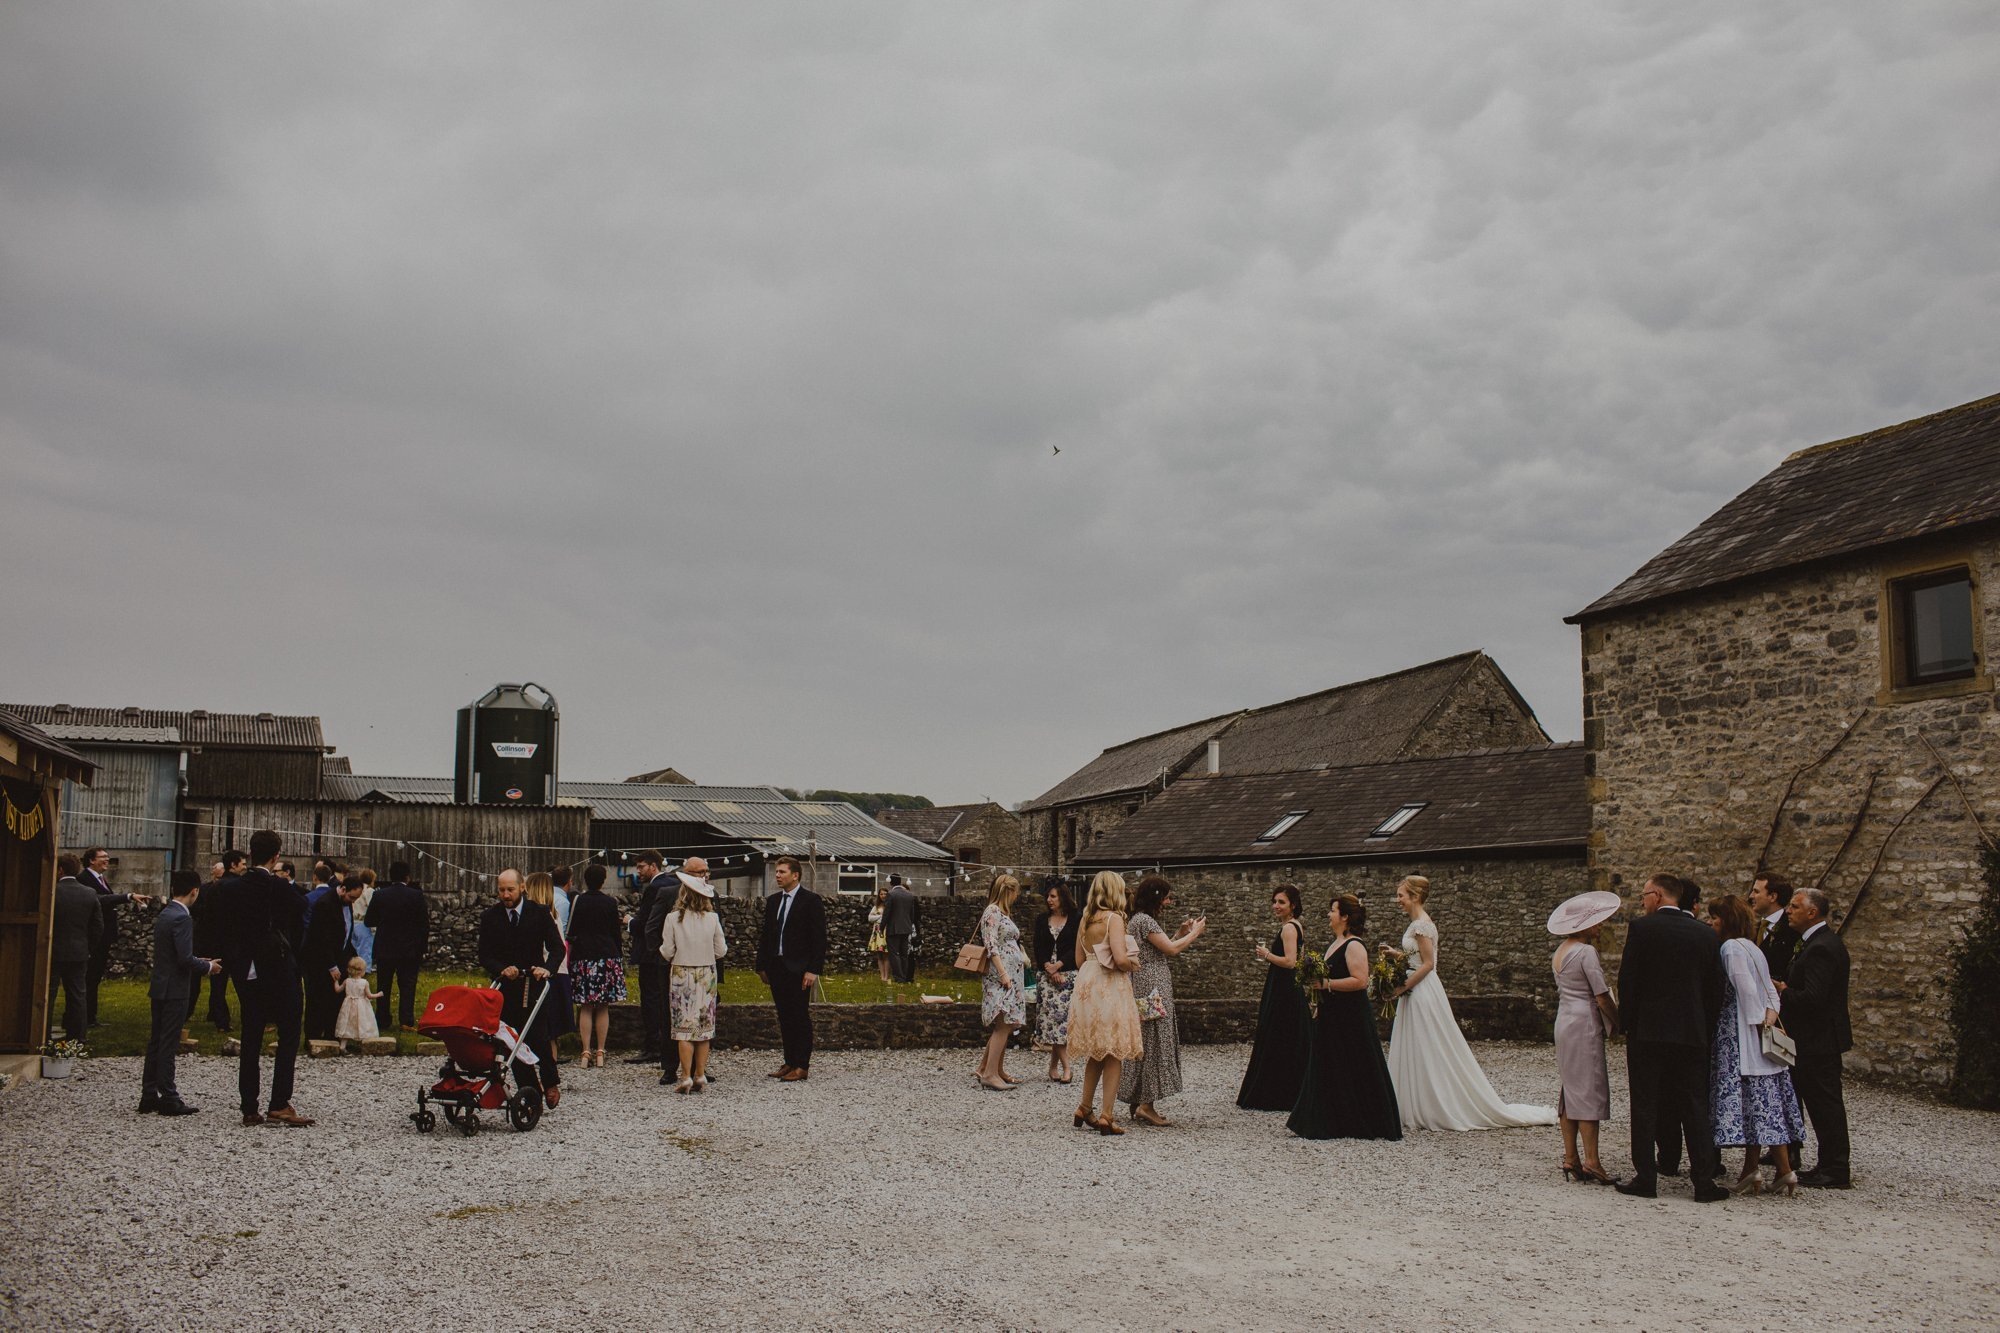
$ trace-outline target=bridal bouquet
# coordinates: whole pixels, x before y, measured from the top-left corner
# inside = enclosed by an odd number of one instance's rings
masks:
[[[1325,957],[1322,951],[1302,950],[1294,971],[1295,982],[1304,992],[1312,1015],[1316,1020],[1319,1001],[1322,993],[1317,987],[1317,983],[1327,979]]]
[[[1375,1001],[1378,1018],[1386,1020],[1394,1016],[1397,1005],[1397,992],[1407,979],[1408,971],[1407,959],[1395,958],[1385,952],[1378,953],[1371,969],[1370,996]]]

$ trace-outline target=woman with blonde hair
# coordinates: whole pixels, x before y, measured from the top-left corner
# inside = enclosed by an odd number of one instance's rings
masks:
[[[1069,1040],[1070,1055],[1086,1060],[1081,1101],[1073,1116],[1074,1127],[1092,1126],[1102,1135],[1123,1135],[1111,1116],[1119,1088],[1123,1061],[1143,1056],[1144,1042],[1130,976],[1138,965],[1126,933],[1127,888],[1123,877],[1112,871],[1101,871],[1092,879],[1078,935],[1077,952],[1078,971],[1071,1002]],[[1096,1114],[1095,1095],[1100,1084],[1103,1088],[1102,1114]]]
[[[977,1075],[982,1086],[991,1091],[1012,1091],[1018,1084],[1004,1073],[1004,1055],[1010,1035],[1025,1023],[1025,961],[1018,924],[1011,918],[1011,909],[1019,893],[1019,881],[1012,875],[999,875],[992,882],[979,925],[980,940],[986,951],[985,969],[982,975],[982,1022],[988,1033],[984,1054]]]
[[[663,921],[660,956],[669,966],[670,1039],[677,1043],[681,1076],[674,1090],[679,1094],[700,1093],[707,1086],[706,1069],[716,1024],[719,993],[717,961],[726,955],[727,946],[720,920],[713,906],[713,890],[705,881],[679,870],[681,888],[674,907]]]

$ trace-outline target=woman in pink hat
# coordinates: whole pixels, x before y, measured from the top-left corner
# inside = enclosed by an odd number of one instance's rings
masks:
[[[1554,1033],[1561,1084],[1558,1113],[1564,1144],[1563,1173],[1566,1179],[1607,1185],[1617,1183],[1602,1169],[1598,1148],[1598,1123],[1608,1117],[1609,1101],[1605,1038],[1617,1026],[1617,1009],[1604,976],[1595,942],[1604,924],[1621,906],[1617,894],[1591,891],[1562,903],[1549,918],[1548,931],[1562,937],[1552,963],[1559,1001]]]

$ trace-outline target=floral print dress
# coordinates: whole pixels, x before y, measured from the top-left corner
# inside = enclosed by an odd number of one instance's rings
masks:
[[[1026,960],[1020,942],[1020,927],[996,904],[989,904],[980,920],[980,939],[988,954],[988,966],[982,977],[982,1025],[988,1027],[1000,1021],[1016,1027],[1025,1024],[1026,1012],[1025,974]],[[1010,987],[1002,977],[1012,981]]]

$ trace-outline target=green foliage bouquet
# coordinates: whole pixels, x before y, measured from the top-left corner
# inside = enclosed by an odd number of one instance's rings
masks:
[[[1375,1002],[1378,1018],[1392,1019],[1397,1007],[1397,992],[1408,978],[1407,958],[1396,958],[1385,952],[1379,952],[1371,968],[1370,983],[1370,995]]]
[[[1295,982],[1305,994],[1311,1014],[1316,1018],[1321,992],[1316,984],[1328,978],[1323,951],[1306,950],[1302,949],[1294,973]]]

